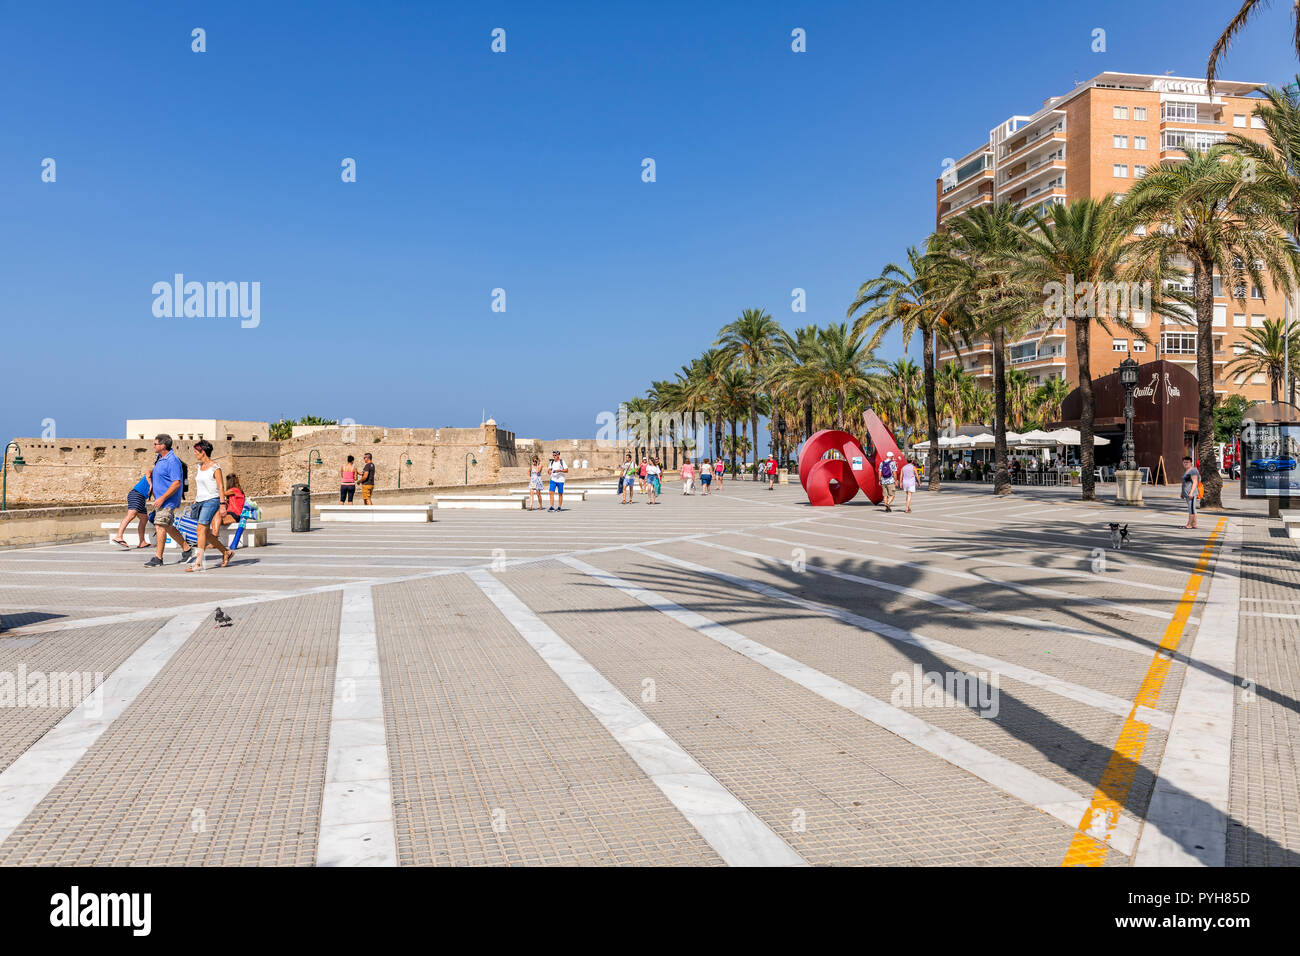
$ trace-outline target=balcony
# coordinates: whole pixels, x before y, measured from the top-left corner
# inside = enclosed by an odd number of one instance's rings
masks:
[[[1036,176],[1054,170],[1064,173],[1066,165],[1063,149],[1039,159],[1021,169],[1010,173],[1004,178],[998,190],[1013,189],[1017,185],[1026,185]]]
[[[1045,116],[1044,121],[1048,116],[1056,118],[1045,125],[1022,136],[1017,132],[1014,138],[1002,145],[999,166],[1022,153],[1034,147],[1043,145],[1044,141],[1064,143],[1066,138],[1066,127],[1065,112],[1061,110],[1055,110]]]

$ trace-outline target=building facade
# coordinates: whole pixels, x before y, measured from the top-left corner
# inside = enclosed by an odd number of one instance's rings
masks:
[[[1263,141],[1267,136],[1254,112],[1261,83],[1216,81],[1214,96],[1209,95],[1203,79],[1105,72],[1044,103],[1037,113],[1012,116],[990,131],[989,140],[946,166],[936,183],[936,226],[978,206],[1000,201],[1039,211],[1054,203],[1127,192],[1133,183],[1161,161],[1181,159],[1184,145],[1206,149],[1234,132]],[[1275,288],[1231,288],[1216,274],[1213,329],[1215,386],[1217,394],[1240,393],[1253,400],[1268,400],[1270,388],[1264,375],[1225,375],[1224,370],[1241,346],[1244,331],[1285,315],[1286,297]],[[1090,360],[1093,378],[1110,374],[1131,351],[1137,361],[1169,360],[1196,374],[1196,327],[1134,310],[1134,325],[1145,333],[1149,343],[1112,325],[1113,336],[1093,325]],[[1060,377],[1077,386],[1078,377],[1073,328],[1064,318],[1050,324],[1046,319],[1008,345],[1008,368],[1021,369],[1037,382]],[[967,372],[992,387],[992,347],[984,340],[962,351],[960,361]],[[939,365],[959,360],[953,349],[942,349]],[[1190,264],[1185,286],[1191,291]]]

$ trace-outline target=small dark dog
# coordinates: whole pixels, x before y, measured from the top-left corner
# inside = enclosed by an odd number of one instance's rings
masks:
[[[1116,521],[1108,524],[1110,530],[1112,549],[1121,550],[1124,544],[1128,543],[1128,524],[1119,525]]]

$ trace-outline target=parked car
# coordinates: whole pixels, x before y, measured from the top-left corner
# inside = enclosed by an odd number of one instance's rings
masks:
[[[1296,467],[1297,463],[1295,458],[1278,456],[1250,460],[1249,468],[1253,470],[1270,472],[1283,471],[1290,471]]]

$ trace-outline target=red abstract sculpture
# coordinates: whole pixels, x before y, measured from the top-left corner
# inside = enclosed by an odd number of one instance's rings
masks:
[[[829,506],[846,503],[861,490],[874,505],[883,501],[883,493],[878,477],[878,466],[886,456],[892,454],[896,465],[902,461],[902,455],[893,437],[873,411],[864,412],[864,422],[875,450],[874,455],[868,457],[857,439],[847,432],[836,430],[822,430],[810,437],[800,455],[799,462],[800,481],[808,496],[810,504],[816,506]],[[825,458],[832,451],[844,457]]]
[[[800,455],[799,472],[801,483],[808,495],[810,504],[817,506],[829,506],[850,501],[861,488],[874,503],[882,500],[874,465],[856,439],[849,433],[836,430],[822,430],[810,437]],[[838,452],[843,458],[823,458],[829,452]]]

